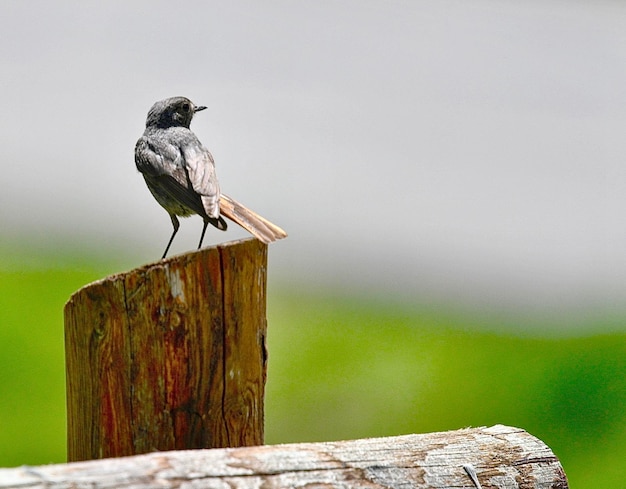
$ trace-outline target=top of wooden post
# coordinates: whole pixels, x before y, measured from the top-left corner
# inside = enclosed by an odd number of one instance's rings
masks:
[[[263,403],[267,355],[265,350],[267,245],[255,239],[247,239],[172,257],[91,283],[73,294],[65,307],[66,361],[68,418],[68,460],[78,460],[138,454],[156,450],[245,446],[263,444]]]

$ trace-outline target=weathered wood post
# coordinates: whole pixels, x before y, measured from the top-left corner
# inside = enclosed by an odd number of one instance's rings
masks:
[[[133,455],[158,450],[249,446],[263,444],[264,390],[266,375],[266,290],[267,246],[256,239],[249,239],[181,255],[92,283],[77,291],[65,305],[65,330],[69,461]]]

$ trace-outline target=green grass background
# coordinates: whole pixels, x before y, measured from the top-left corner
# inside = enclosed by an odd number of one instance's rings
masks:
[[[451,313],[450,309],[393,303],[374,297],[353,297],[348,294],[270,282],[268,308],[270,357],[266,401],[266,443],[331,440],[428,432],[502,423],[523,428],[547,443],[562,461],[572,488],[623,488],[626,472],[626,333],[569,337],[541,334],[541,329],[526,327],[522,319],[507,317],[506,321],[519,323],[516,330],[500,327],[502,319],[476,314]],[[0,247],[0,452],[0,467],[65,461],[65,386],[62,307],[71,294],[89,282],[138,264],[106,262],[70,253],[40,254]]]

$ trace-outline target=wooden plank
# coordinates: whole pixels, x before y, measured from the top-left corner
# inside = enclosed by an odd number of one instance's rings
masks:
[[[132,457],[34,467],[0,469],[0,489],[36,488],[57,489],[72,487],[96,489],[105,488],[146,489],[150,488],[239,489],[272,489],[302,487],[315,488],[412,488],[420,489],[467,488],[481,489],[496,488],[530,489],[535,488],[568,489],[567,479],[559,461],[544,443],[521,429],[498,425],[488,428],[477,428],[446,432],[349,441],[246,447],[241,448],[160,452]]]

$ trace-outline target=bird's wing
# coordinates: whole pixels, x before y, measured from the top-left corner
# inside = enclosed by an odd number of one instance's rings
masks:
[[[215,170],[214,161],[210,153],[200,142],[197,138],[193,137],[184,144],[181,148],[189,180],[194,191],[200,195],[204,209],[208,216],[218,219],[220,212],[219,200],[220,194],[220,189]]]
[[[184,171],[183,156],[179,148],[160,139],[148,137],[144,135],[137,142],[135,149],[135,161],[137,169],[143,174],[154,177],[164,175],[168,175],[172,177],[182,185],[187,185],[187,178]]]
[[[204,206],[199,195],[192,190],[187,172],[185,167],[182,153],[179,148],[160,139],[143,136],[138,140],[135,150],[135,161],[137,169],[143,174],[147,184],[157,200],[170,212],[171,202],[177,202],[201,215],[205,214]]]

